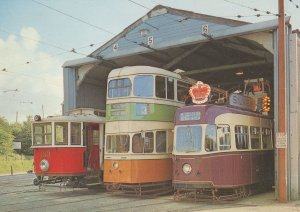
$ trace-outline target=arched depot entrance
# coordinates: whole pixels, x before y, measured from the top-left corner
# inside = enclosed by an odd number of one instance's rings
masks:
[[[243,89],[244,80],[262,78],[270,81],[272,86],[272,101],[271,106],[274,112],[275,134],[277,129],[278,117],[277,110],[278,106],[277,49],[277,20],[263,22],[253,24],[194,13],[161,6],[157,6],[143,17],[135,22],[108,42],[85,58],[72,61],[67,61],[64,65],[64,109],[65,113],[71,109],[81,107],[89,107],[105,110],[106,85],[107,75],[112,69],[126,66],[143,65],[158,67],[171,71],[178,69],[184,70],[182,74],[228,91]],[[287,137],[288,145],[288,183],[290,199],[298,199],[299,188],[298,183],[298,156],[299,148],[298,143],[299,137],[297,131],[299,120],[298,116],[299,100],[290,96],[298,96],[298,80],[297,69],[299,69],[299,61],[295,59],[293,63],[287,63],[289,76],[286,91],[288,97],[287,102],[292,104],[287,104],[287,113],[291,114],[287,120],[290,127]],[[298,34],[289,32],[287,37],[288,43],[289,59],[296,56],[299,49],[295,44],[299,43]]]

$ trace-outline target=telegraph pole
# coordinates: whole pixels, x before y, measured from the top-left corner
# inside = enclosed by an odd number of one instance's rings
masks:
[[[286,82],[285,59],[285,21],[284,4],[284,0],[278,0],[278,42],[278,133],[276,136],[276,140],[284,140],[287,144],[286,127],[286,116],[285,112],[286,96],[285,94],[286,90],[286,85],[285,80]],[[277,170],[278,182],[278,192],[277,197],[278,201],[283,203],[288,201],[287,192],[287,180],[286,151],[286,147],[277,148],[278,162]]]

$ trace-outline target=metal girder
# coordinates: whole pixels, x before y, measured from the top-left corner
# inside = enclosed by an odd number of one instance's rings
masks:
[[[239,68],[254,66],[262,65],[266,64],[270,64],[274,63],[272,61],[264,60],[258,60],[260,61],[255,61],[243,63],[233,64],[229,65],[225,65],[213,67],[196,70],[192,70],[187,72],[181,73],[184,75],[192,75],[202,73],[217,71],[234,69]]]
[[[189,56],[191,54],[198,50],[201,46],[202,48],[202,45],[197,45],[195,46],[191,49],[187,51],[186,51],[182,54],[181,54],[178,56],[174,58],[162,67],[162,68],[167,70],[173,66],[178,63],[182,60]]]
[[[229,42],[225,42],[221,44],[224,47],[226,47],[234,50],[237,51],[252,55],[258,57],[263,58],[267,58],[265,59],[270,60],[274,57],[273,56],[271,53],[267,52],[264,50],[259,50],[255,49],[255,50],[248,46],[244,45],[240,45],[235,43]]]

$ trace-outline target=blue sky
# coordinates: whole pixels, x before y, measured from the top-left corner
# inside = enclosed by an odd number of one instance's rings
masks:
[[[258,22],[277,18],[273,16],[254,17],[256,13],[265,14],[261,12],[257,12],[230,2],[234,2],[252,8],[277,13],[277,0],[158,0],[133,0],[144,7],[127,0],[0,0],[0,116],[4,117],[11,122],[15,121],[18,111],[18,121],[22,121],[28,115],[42,114],[43,107],[45,116],[59,114],[61,113],[61,104],[63,100],[62,71],[61,67],[64,61],[83,57],[93,51],[129,25],[144,15],[157,4],[204,14],[235,19],[236,15],[249,16],[238,20],[253,22]],[[292,16],[291,21],[293,29],[300,29],[300,9],[295,8],[295,4],[300,5],[300,0],[293,0],[292,2],[285,0],[286,15]],[[49,8],[47,6],[104,29],[110,33],[104,31],[75,20]],[[73,48],[77,49],[83,55],[67,52]],[[92,48],[88,45],[95,44]]]

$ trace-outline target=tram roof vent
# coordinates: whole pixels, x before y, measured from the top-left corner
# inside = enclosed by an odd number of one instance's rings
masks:
[[[184,73],[186,71],[179,69],[177,69],[172,72],[179,74],[180,73]]]

